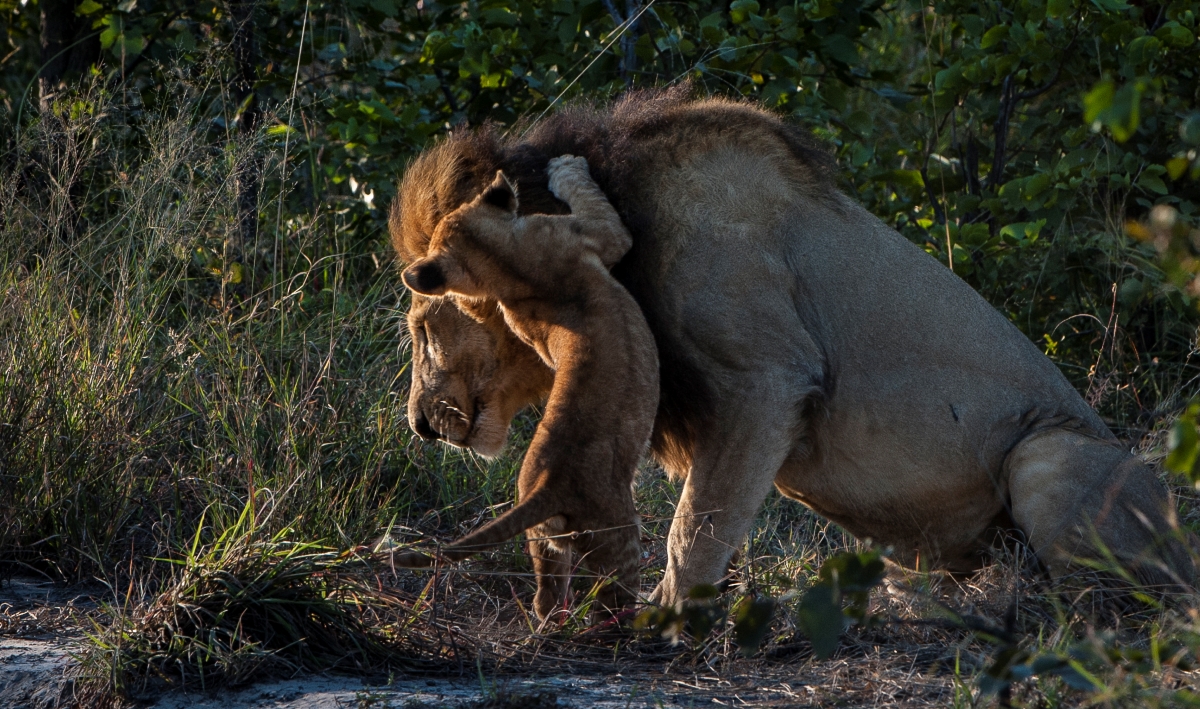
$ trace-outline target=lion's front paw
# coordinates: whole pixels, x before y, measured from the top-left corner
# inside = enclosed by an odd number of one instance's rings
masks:
[[[561,198],[563,192],[571,181],[581,177],[590,179],[588,164],[586,158],[570,155],[564,155],[551,159],[547,166],[547,174],[549,181],[549,188],[554,195]]]

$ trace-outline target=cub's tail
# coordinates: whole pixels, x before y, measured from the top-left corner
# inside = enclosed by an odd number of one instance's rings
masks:
[[[407,568],[423,568],[431,566],[439,559],[450,561],[458,561],[499,545],[526,530],[556,515],[558,511],[550,508],[549,494],[539,491],[499,517],[472,533],[442,548],[435,557],[415,550],[394,555],[391,560],[393,566]]]

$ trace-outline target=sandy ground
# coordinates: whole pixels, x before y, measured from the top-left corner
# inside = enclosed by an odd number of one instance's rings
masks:
[[[879,705],[921,707],[947,705],[953,696],[944,678],[922,677],[918,671],[901,686],[879,686],[865,692],[854,668],[861,659],[842,664],[842,678],[859,691],[838,692],[840,682],[826,672],[814,676],[801,667],[740,676],[686,673],[596,676],[557,675],[536,677],[503,676],[486,678],[466,677],[459,679],[396,678],[374,682],[359,677],[317,676],[259,682],[242,689],[207,693],[174,692],[138,705],[147,709],[523,709],[575,708],[624,709],[659,707],[670,709],[723,706],[788,707],[863,707]],[[1,637],[0,642],[0,707],[7,709],[46,709],[54,707],[78,641]]]
[[[166,696],[151,706],[155,709],[217,709],[221,707],[256,707],[284,709],[331,709],[343,707],[389,707],[415,709],[468,706],[489,697],[510,697],[508,706],[566,707],[612,709],[631,707],[655,707],[678,708],[721,705],[744,706],[763,706],[768,703],[757,692],[741,693],[729,687],[699,687],[685,680],[635,681],[624,677],[592,678],[566,676],[532,679],[504,678],[482,690],[479,683],[438,680],[396,680],[391,685],[367,686],[359,679],[315,678],[257,685],[247,690],[210,697],[182,695]]]
[[[415,709],[454,708],[496,697],[509,697],[506,707],[536,706],[540,709],[552,706],[607,709],[662,707],[670,709],[704,706],[811,706],[816,688],[796,682],[771,682],[769,686],[752,686],[752,682],[711,676],[627,677],[619,675],[606,677],[552,676],[525,679],[517,677],[454,680],[393,678],[390,682],[372,683],[361,678],[321,676],[257,683],[244,689],[209,693],[171,693],[144,705],[148,709],[339,709],[345,707]],[[77,640],[44,640],[0,637],[0,707],[7,709],[44,709],[55,706]]]
[[[62,642],[0,637],[0,707],[14,708],[54,706],[58,691],[70,662],[70,644]]]
[[[865,637],[851,657],[816,663],[800,658],[769,662],[738,661],[717,671],[703,665],[673,669],[647,662],[632,674],[510,674],[480,678],[470,666],[461,677],[443,678],[311,676],[257,682],[240,689],[209,693],[176,692],[137,703],[145,709],[330,709],[348,707],[367,709],[535,709],[596,707],[602,709],[657,707],[668,709],[721,706],[791,707],[944,706],[954,701],[954,681],[939,665],[938,657],[901,652]],[[46,709],[59,705],[59,696],[70,691],[69,677],[74,655],[82,646],[87,614],[97,612],[91,597],[32,580],[9,580],[0,585],[0,709]]]

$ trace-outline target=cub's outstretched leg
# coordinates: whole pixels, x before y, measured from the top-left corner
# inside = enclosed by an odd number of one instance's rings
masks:
[[[570,545],[561,541],[557,543],[551,538],[561,534],[563,530],[562,518],[558,517],[527,531],[529,537],[528,548],[537,582],[537,589],[534,600],[534,609],[538,618],[547,618],[555,611],[565,607],[568,592],[573,554]]]
[[[594,531],[581,535],[576,544],[582,563],[596,579],[610,579],[597,596],[599,607],[606,609],[617,609],[635,601],[640,587],[640,567],[641,553],[639,524],[631,496],[614,493],[614,499],[619,500],[621,509],[605,519],[591,520],[586,527]]]
[[[1173,500],[1150,468],[1113,442],[1101,440],[1074,430],[1051,428],[1036,431],[1018,443],[1006,458],[1004,471],[1008,481],[1013,519],[1050,572],[1057,576],[1069,573],[1077,558],[1103,558],[1091,541],[1095,538],[1143,583],[1149,586],[1188,587],[1195,583],[1195,570],[1186,535],[1177,528]]]

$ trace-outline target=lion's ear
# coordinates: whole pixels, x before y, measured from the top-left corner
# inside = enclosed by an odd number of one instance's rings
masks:
[[[483,202],[512,213],[517,214],[519,204],[515,185],[509,180],[502,170],[498,170],[493,181],[480,197]]]

